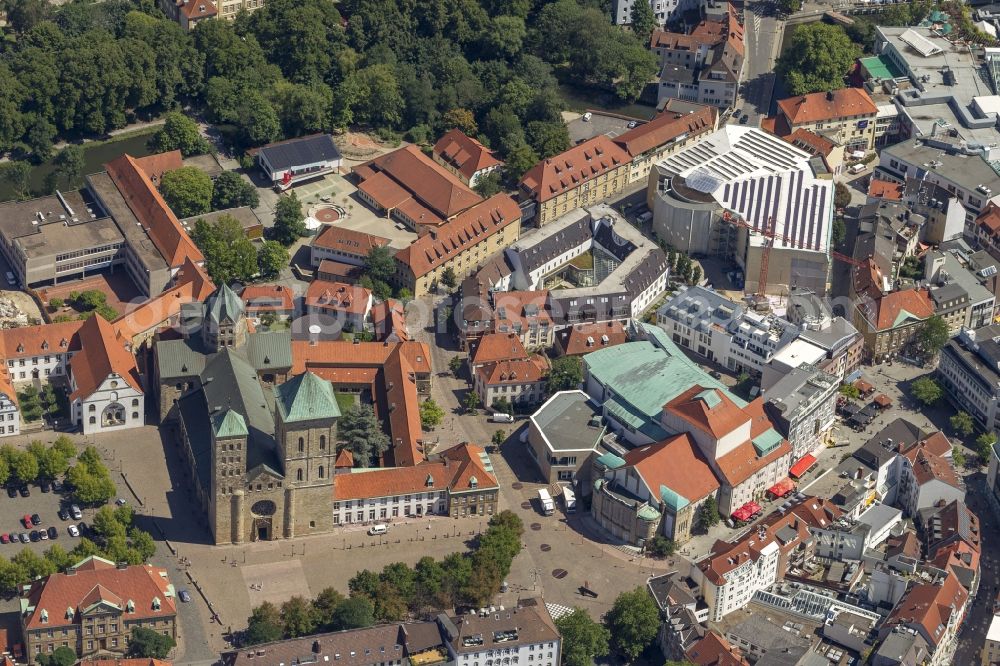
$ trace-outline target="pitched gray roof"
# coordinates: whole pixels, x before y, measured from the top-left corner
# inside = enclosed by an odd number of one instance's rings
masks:
[[[199,337],[190,339],[170,340],[162,340],[156,343],[156,360],[161,381],[171,383],[175,380],[192,378],[200,375],[205,366],[206,357],[201,349]]]
[[[291,341],[291,333],[288,329],[282,331],[260,332],[249,335],[246,351],[247,359],[257,371],[263,371],[279,369],[287,369],[292,366]]]
[[[224,284],[206,300],[207,311],[208,317],[217,324],[227,321],[234,323],[244,314],[244,306],[242,300],[228,285]]]
[[[317,134],[262,147],[258,150],[265,156],[268,162],[275,171],[281,171],[292,167],[320,162],[340,159],[341,155],[335,145],[332,136],[325,134]]]

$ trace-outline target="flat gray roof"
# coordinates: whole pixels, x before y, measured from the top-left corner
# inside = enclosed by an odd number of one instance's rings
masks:
[[[109,218],[85,191],[73,191],[20,202],[7,202],[0,205],[0,233],[18,244],[28,258],[43,257],[70,251],[110,244],[123,242],[124,238],[113,221]]]
[[[167,263],[157,249],[154,244],[133,213],[107,172],[87,175],[87,181],[109,213],[128,242],[133,252],[135,252],[150,271],[168,268]]]
[[[951,152],[911,139],[884,148],[883,153],[908,164],[916,166],[967,190],[973,191],[980,185],[984,185],[994,191],[1000,191],[1000,176],[980,155],[967,155]],[[930,167],[932,163],[940,163],[940,166]]]
[[[596,426],[589,425],[594,418],[600,423],[601,411],[583,391],[575,390],[557,393],[548,400],[531,418],[540,431],[548,441],[553,451],[578,451],[594,449],[604,432],[604,425]]]

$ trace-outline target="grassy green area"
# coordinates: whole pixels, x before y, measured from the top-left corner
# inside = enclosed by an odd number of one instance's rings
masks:
[[[569,263],[578,269],[583,270],[591,270],[594,266],[594,258],[591,251],[588,251],[570,260]]]
[[[338,406],[342,414],[356,405],[357,401],[357,397],[355,394],[345,393],[339,393],[335,393]]]

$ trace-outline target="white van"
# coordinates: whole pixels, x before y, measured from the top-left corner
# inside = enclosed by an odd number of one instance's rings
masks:
[[[592,118],[592,113],[590,112],[586,112],[582,117],[583,121],[585,122],[589,122]]]
[[[499,423],[514,423],[514,417],[509,414],[501,412],[496,412],[498,413],[491,414],[489,418],[490,422]]]
[[[863,163],[853,164],[849,169],[850,174],[857,174],[861,173],[866,170],[867,166]]]
[[[388,526],[384,524],[376,524],[371,526],[368,530],[368,535],[382,535],[386,534],[388,530]]]

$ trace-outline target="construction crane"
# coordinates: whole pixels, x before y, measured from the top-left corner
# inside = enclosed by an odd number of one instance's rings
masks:
[[[724,220],[736,226],[745,228],[752,233],[759,233],[765,237],[761,259],[761,263],[756,294],[756,299],[761,300],[765,298],[769,265],[769,255],[775,241],[779,239],[792,246],[796,247],[796,241],[775,231],[775,220],[773,216],[769,217],[763,227],[759,229],[755,228],[740,216],[729,211],[724,211],[723,216]],[[837,260],[850,264],[855,267],[865,266],[863,262],[834,251],[830,251],[831,257]]]

